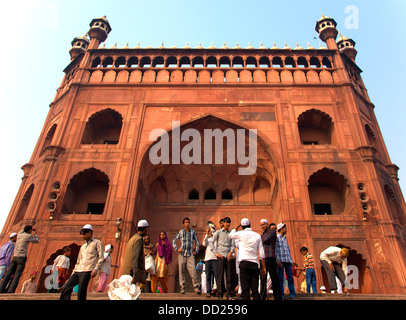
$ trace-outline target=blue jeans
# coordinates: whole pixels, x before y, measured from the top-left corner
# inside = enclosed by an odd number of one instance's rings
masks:
[[[307,293],[311,293],[310,287],[311,288],[312,286],[312,289],[313,293],[317,293],[316,276],[315,269],[311,268],[307,268],[309,269],[306,269],[306,277]]]
[[[7,269],[7,266],[5,265],[1,265],[0,268],[0,279],[2,279],[2,278],[5,273]]]
[[[281,269],[278,265],[278,275],[282,296],[283,299],[284,297],[284,286],[285,274],[286,272],[286,277],[288,282],[289,294],[289,296],[292,300],[295,296],[295,288],[293,280],[292,265],[291,263],[283,262],[282,263],[282,267]]]

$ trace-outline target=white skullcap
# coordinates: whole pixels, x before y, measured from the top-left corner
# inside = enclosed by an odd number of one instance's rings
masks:
[[[241,221],[241,226],[246,226],[250,225],[250,222],[248,218],[243,218]]]
[[[264,223],[268,224],[268,223],[267,219],[262,219],[261,218],[260,223]]]
[[[137,227],[147,227],[149,226],[147,221],[145,220],[140,220],[138,223]]]
[[[17,233],[14,232],[10,234],[9,238],[11,238],[18,235],[17,234]]]
[[[280,223],[277,225],[277,229],[278,231],[284,227],[285,227],[285,224],[284,223]]]
[[[85,225],[81,228],[84,229],[92,230],[92,225],[88,224]]]

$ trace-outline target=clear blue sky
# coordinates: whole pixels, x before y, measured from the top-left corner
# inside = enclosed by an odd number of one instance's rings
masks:
[[[308,42],[316,48],[320,41],[314,29],[316,20],[320,18],[321,12],[337,21],[339,31],[355,40],[358,53],[356,62],[363,71],[362,76],[367,88],[392,161],[400,167],[399,175],[401,186],[406,184],[406,152],[403,144],[406,134],[406,128],[404,123],[406,94],[405,83],[406,66],[405,61],[406,44],[405,35],[406,1],[356,1],[273,1],[207,0],[95,1],[1,1],[0,8],[1,51],[0,94],[2,153],[0,160],[0,174],[3,184],[0,194],[0,224],[2,228],[21,183],[22,171],[20,167],[29,161],[40,133],[56,91],[63,77],[63,70],[70,61],[69,55],[70,43],[75,36],[82,36],[89,30],[89,23],[93,18],[106,15],[113,29],[106,42],[107,47],[112,47],[116,41],[119,48],[129,42],[130,48],[136,45],[158,47],[163,42],[166,47],[175,46],[182,47],[188,42],[192,48],[200,43],[206,48],[213,42],[218,48],[225,42],[230,48],[237,42],[244,48],[250,43],[255,47],[259,47],[261,42],[270,48],[275,41],[277,46],[283,47],[285,42],[293,48],[297,42],[304,48]],[[354,5],[358,12],[358,21],[353,21]]]

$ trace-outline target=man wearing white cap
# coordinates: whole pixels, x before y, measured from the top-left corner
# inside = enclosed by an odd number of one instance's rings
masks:
[[[137,233],[132,236],[128,242],[124,258],[123,266],[122,275],[129,275],[133,277],[132,283],[140,285],[141,284],[146,284],[146,275],[145,264],[144,245],[143,236],[147,234],[147,228],[150,226],[146,220],[140,220],[137,225]]]
[[[87,290],[88,284],[91,278],[93,278],[97,275],[104,260],[104,250],[101,241],[93,238],[93,230],[92,225],[86,223],[80,231],[80,233],[85,241],[85,242],[80,249],[75,267],[71,276],[64,286],[59,300],[70,300],[73,289],[76,285],[79,285],[78,294],[78,300],[86,300]]]
[[[284,293],[285,271],[288,284],[289,292],[289,296],[291,299],[295,298],[295,286],[294,286],[292,269],[293,261],[290,250],[288,242],[286,237],[287,231],[287,226],[283,223],[279,223],[277,226],[278,233],[275,251],[278,268],[278,274],[281,290],[282,298],[284,298]]]
[[[238,255],[238,262],[240,271],[241,297],[244,300],[250,300],[250,290],[252,293],[253,300],[260,300],[258,289],[260,270],[258,260],[260,260],[262,267],[262,275],[264,275],[266,271],[265,260],[265,255],[262,242],[261,237],[258,233],[252,231],[250,222],[247,218],[243,218],[240,225],[235,229],[232,230],[228,236],[232,239],[239,240]],[[236,231],[241,225],[242,231]]]
[[[11,233],[9,237],[9,241],[1,247],[0,252],[0,278],[1,280],[5,272],[8,268],[9,267],[15,244],[17,237],[17,233],[13,232],[14,233]]]

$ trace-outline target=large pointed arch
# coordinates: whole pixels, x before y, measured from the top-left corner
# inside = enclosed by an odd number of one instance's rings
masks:
[[[186,121],[181,121],[181,128],[193,128],[195,124],[205,120],[211,121],[219,121],[235,129],[243,129],[248,130],[253,128],[247,127],[245,123],[231,119],[225,119],[223,115],[214,112],[210,113],[204,114],[203,115],[194,117]],[[257,134],[258,143],[262,146],[264,151],[266,151],[266,157],[269,157],[276,168],[280,168],[283,167],[283,161],[280,152],[278,152],[271,140],[265,136],[261,131],[257,131],[256,136]],[[140,155],[137,162],[137,167],[142,163],[151,148],[152,145],[157,142],[152,141],[141,149]],[[167,126],[162,128],[162,131],[167,133],[168,135],[172,135],[172,126]]]
[[[168,140],[170,152],[172,148],[172,137],[178,133],[172,127],[172,122],[166,122],[167,127],[161,128],[157,140],[143,145],[139,150],[135,161],[132,186],[129,197],[134,198],[134,204],[128,218],[135,226],[139,219],[147,219],[150,226],[149,233],[152,239],[157,238],[160,231],[166,230],[169,237],[173,238],[182,226],[183,217],[190,217],[192,228],[197,232],[199,240],[203,235],[206,229],[207,221],[214,221],[217,227],[220,219],[228,215],[236,224],[245,215],[253,209],[251,219],[260,220],[259,216],[269,216],[281,211],[282,193],[280,189],[283,184],[277,183],[278,177],[278,169],[283,167],[281,156],[274,148],[270,140],[259,131],[255,137],[257,149],[257,166],[255,172],[250,175],[240,175],[238,169],[243,166],[237,161],[232,164],[227,163],[228,157],[228,136],[223,137],[223,163],[216,163],[214,157],[211,164],[205,164],[203,153],[199,155],[201,160],[200,164],[192,162],[186,165],[182,160],[175,164],[171,153],[167,162],[151,162],[149,155],[150,151],[162,141],[161,137]],[[221,115],[213,114],[205,114],[185,121],[181,119],[179,128],[180,134],[190,129],[187,141],[180,141],[181,154],[184,149],[194,138],[193,133],[201,134],[204,141],[204,129],[220,129],[223,134],[229,129],[234,132],[234,138],[238,129],[244,129],[244,138],[247,156],[250,137],[246,123],[225,119]],[[156,194],[164,194],[162,184],[156,181],[165,181],[168,192],[165,203],[161,202],[164,196],[156,198]],[[210,188],[216,192],[216,197],[205,198],[206,193]],[[168,271],[176,278],[177,271],[175,266]],[[141,140],[145,141],[150,132],[143,132]],[[188,150],[190,156],[194,155],[194,147]],[[176,288],[175,280],[169,287]],[[173,193],[173,197],[169,197],[170,189]],[[183,201],[178,203],[181,196]],[[223,190],[227,191],[223,197]],[[204,146],[203,140],[200,146]]]

